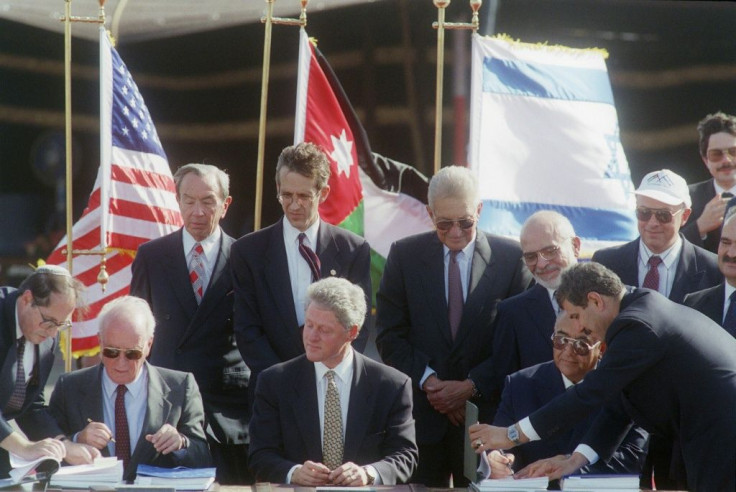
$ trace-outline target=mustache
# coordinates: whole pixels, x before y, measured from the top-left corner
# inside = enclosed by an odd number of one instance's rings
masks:
[[[721,261],[725,263],[736,263],[736,257],[732,257],[724,254],[721,258]]]
[[[718,167],[717,170],[718,171],[733,169],[736,167],[735,165],[729,162],[729,163],[723,165]]]

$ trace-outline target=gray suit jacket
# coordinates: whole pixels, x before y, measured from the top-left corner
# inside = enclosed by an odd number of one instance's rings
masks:
[[[380,476],[383,484],[390,485],[408,481],[416,466],[418,453],[415,441],[415,428],[412,416],[411,382],[404,374],[355,352],[354,371],[344,441],[344,462],[352,461],[358,465],[372,465]],[[283,483],[291,467],[309,460],[322,463],[322,452],[318,404],[314,364],[303,355],[287,362],[273,366],[262,373],[257,385],[253,417],[250,424],[251,441],[250,448],[250,465],[258,480]]]
[[[145,362],[148,372],[148,384],[147,407],[141,432],[136,445],[132,451],[130,463],[124,472],[124,480],[135,479],[138,463],[166,467],[184,466],[191,467],[205,467],[212,463],[204,432],[204,412],[201,398],[196,382],[191,374],[156,367]],[[61,375],[55,386],[50,399],[50,410],[65,435],[71,437],[86,427],[89,419],[98,422],[104,422],[102,395],[102,372],[105,368],[100,365]],[[155,433],[167,422],[190,440],[187,448],[165,455],[158,454],[152,444],[145,439],[145,435]],[[107,446],[101,452],[107,456]]]
[[[197,304],[188,276],[188,268],[182,245],[182,229],[173,233],[141,245],[132,266],[131,294],[147,300],[156,318],[155,338],[149,360],[152,365],[192,373],[201,392],[205,410],[208,435],[217,442],[224,444],[242,444],[247,442],[248,409],[247,388],[250,372],[241,357],[236,344],[233,329],[233,290],[229,267],[230,246],[235,240],[223,232],[216,262],[201,304]]]

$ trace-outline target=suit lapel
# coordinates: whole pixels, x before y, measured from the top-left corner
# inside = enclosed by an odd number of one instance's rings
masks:
[[[640,238],[629,243],[625,244],[622,248],[625,253],[621,256],[626,260],[622,262],[620,270],[620,277],[622,282],[627,285],[639,287],[638,270],[639,242]]]
[[[487,287],[492,280],[495,269],[495,260],[492,256],[491,246],[486,235],[478,230],[476,237],[471,268],[471,275],[467,297],[464,306],[462,317],[454,345],[461,346],[465,338],[470,334],[478,316],[484,313],[489,303]]]
[[[722,326],[724,320],[725,294],[725,283],[722,283],[717,286],[711,288],[704,298],[700,309],[699,310],[718,324]]]
[[[157,432],[163,423],[167,422],[171,409],[172,405],[169,399],[170,389],[157,370],[152,366],[146,362],[145,365],[148,371],[148,392],[144,420],[140,435],[138,437],[136,446],[131,455],[129,466],[137,466],[138,463],[149,463],[155,460],[157,454],[154,447],[145,439],[145,435]]]
[[[432,311],[434,319],[437,319],[437,327],[450,347],[452,344],[452,337],[448,314],[448,309],[445,286],[444,249],[436,234],[432,234],[429,243],[422,253],[421,262],[423,266],[418,274],[422,278],[420,283],[426,292],[424,297],[427,301],[426,308]]]
[[[339,249],[334,237],[332,226],[323,221],[321,221],[318,231],[317,249],[316,252],[320,260],[320,270],[321,278],[326,278],[332,276],[342,276],[341,270],[340,253]]]
[[[530,318],[533,322],[537,330],[546,341],[552,351],[552,343],[550,339],[553,331],[556,318],[556,314],[548,293],[547,289],[540,285],[535,285],[531,290],[527,298],[529,305],[527,311],[529,313],[535,313]]]
[[[370,409],[374,408],[375,395],[371,384],[367,377],[363,356],[354,350],[353,385],[350,391],[350,399],[348,409],[346,431],[344,449],[344,461],[358,461],[358,453],[366,434],[367,427],[366,423],[370,420]]]
[[[291,392],[291,408],[308,457],[321,461],[322,453],[318,404],[314,364],[308,361],[305,356],[301,356],[299,367],[299,372],[293,379],[293,388]]]
[[[705,272],[699,268],[694,246],[681,235],[683,243],[681,253],[677,264],[674,281],[670,293],[669,298],[675,302],[681,302],[685,295],[695,286],[699,285],[701,279]]]
[[[301,339],[298,332],[298,325],[291,284],[283,235],[283,218],[272,228],[265,260],[266,264],[264,268],[266,285],[271,292],[271,297],[276,305],[276,311],[280,314],[283,324],[289,331],[284,335],[301,343]],[[304,351],[300,348],[299,352]]]
[[[182,228],[176,233],[168,236],[167,244],[163,245],[171,254],[164,255],[162,259],[163,267],[170,284],[171,288],[182,307],[188,318],[192,319],[198,307],[197,303],[191,283],[185,254],[183,250],[182,235]]]

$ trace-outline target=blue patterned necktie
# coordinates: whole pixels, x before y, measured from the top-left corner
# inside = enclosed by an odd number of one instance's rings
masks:
[[[17,341],[17,364],[16,381],[10,398],[5,408],[5,412],[16,412],[21,409],[25,400],[26,392],[26,387],[24,361],[23,361],[25,350],[25,337],[21,336]]]

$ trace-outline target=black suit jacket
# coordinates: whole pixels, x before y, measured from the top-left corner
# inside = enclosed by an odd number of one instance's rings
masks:
[[[716,285],[724,279],[718,267],[716,255],[693,244],[681,235],[683,242],[680,257],[677,264],[674,281],[669,297],[673,302],[682,303],[686,294]],[[623,245],[601,249],[594,253],[592,260],[600,263],[616,273],[625,285],[639,286],[638,273],[639,238]]]
[[[565,392],[565,388],[561,373],[552,360],[544,363],[528,367],[506,377],[502,398],[492,425],[507,427],[524,418]],[[525,466],[538,460],[561,454],[571,454],[591,425],[596,414],[592,413],[575,424],[571,429],[552,438],[539,441],[530,442],[512,449],[515,456],[514,469],[519,470]],[[648,433],[639,427],[632,426],[621,445],[617,448],[608,462],[601,460],[582,469],[582,473],[613,474],[639,474],[646,453],[648,438]]]
[[[506,376],[526,367],[552,360],[553,348],[551,340],[556,319],[556,314],[546,288],[538,284],[528,290],[503,301],[499,305],[494,327],[493,356],[493,392],[500,396]]]
[[[207,433],[217,442],[225,444],[242,444],[247,442],[248,409],[247,388],[250,373],[238,351],[233,331],[233,294],[232,281],[229,271],[229,254],[233,239],[223,232],[216,262],[201,304],[197,304],[191,284],[180,230],[141,245],[132,266],[131,294],[145,299],[151,307],[156,320],[155,337],[149,361],[156,366],[193,373],[202,394],[207,420]]]
[[[696,310],[707,316],[719,325],[723,325],[723,316],[725,305],[725,283],[721,283],[713,287],[688,294],[684,299],[683,304]]]
[[[607,349],[596,370],[589,373],[583,381],[530,416],[533,427],[542,438],[548,438],[572,426],[605,403],[620,399],[631,419],[649,432],[678,440],[682,451],[690,490],[736,490],[736,420],[733,415],[736,404],[736,340],[712,320],[692,309],[679,305],[648,289],[635,289],[624,296],[619,313],[606,332]],[[604,459],[611,457],[631,421],[616,416],[606,407],[594,423],[583,442],[590,445]]]
[[[235,290],[235,329],[238,345],[242,355],[252,372],[253,381],[265,369],[277,363],[289,360],[304,353],[301,331],[297,320],[283,236],[283,218],[275,224],[242,237],[233,244],[231,256],[232,272]],[[320,259],[322,278],[333,276],[345,278],[363,289],[370,307],[371,293],[370,262],[370,247],[364,239],[346,230],[321,221],[319,228],[316,253]],[[352,344],[357,351],[364,350],[369,334],[368,329],[361,329],[358,337]],[[363,328],[367,328],[370,324],[367,316]],[[255,385],[251,385],[252,396]]]
[[[191,374],[156,367],[146,363],[148,372],[147,405],[141,433],[131,454],[130,462],[124,472],[124,480],[135,479],[138,463],[171,468],[177,466],[196,467],[210,466],[211,459],[204,432],[204,412],[201,397],[194,379]],[[105,368],[100,365],[61,375],[55,386],[50,399],[50,410],[65,435],[71,437],[85,428],[89,418],[96,422],[104,422],[102,387],[102,372]],[[188,447],[165,455],[158,453],[150,442],[145,439],[145,435],[155,433],[167,422],[189,439]],[[108,447],[101,449],[103,455],[108,456]]]
[[[702,213],[706,204],[716,196],[716,192],[714,184],[714,179],[712,179],[689,185],[689,190],[692,203],[692,210],[690,218],[686,224],[681,230],[684,236],[692,243],[714,253],[717,252],[718,245],[720,238],[720,228],[719,228],[708,233],[705,240],[701,239],[696,222]]]
[[[402,373],[354,352],[354,370],[344,440],[344,462],[351,461],[361,466],[372,465],[380,476],[383,484],[392,485],[408,481],[416,466],[418,453],[415,441],[415,429],[412,414],[411,381]],[[322,449],[314,364],[303,355],[289,361],[273,366],[262,373],[258,380],[251,424],[250,465],[258,480],[283,483],[291,467],[309,460],[322,463]]]
[[[436,233],[432,231],[408,237],[394,243],[390,250],[377,296],[377,346],[384,362],[412,377],[414,393],[414,414],[417,421],[417,439],[420,444],[440,442],[450,425],[446,416],[436,411],[431,405],[419,384],[427,366],[431,367],[441,380],[473,380],[483,397],[475,400],[479,407],[481,420],[490,421],[495,407],[491,398],[492,382],[492,327],[498,303],[502,300],[526,290],[533,279],[521,259],[521,250],[518,242],[478,231],[471,267],[470,283],[461,321],[455,340],[451,336],[445,291],[444,251]]]

